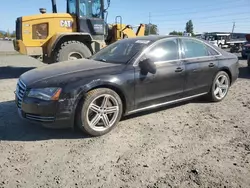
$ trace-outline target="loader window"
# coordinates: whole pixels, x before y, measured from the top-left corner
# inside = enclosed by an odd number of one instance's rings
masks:
[[[38,24],[32,25],[32,39],[36,39],[37,40],[42,39],[46,39],[48,36],[48,23],[42,23]]]
[[[100,18],[101,16],[101,5],[100,0],[93,0],[92,3],[92,16],[96,18]]]
[[[90,14],[88,13],[89,11],[87,7],[90,7],[88,6],[89,2],[88,0],[80,0],[79,10],[80,12],[80,16],[83,17],[87,16]]]
[[[76,13],[76,0],[69,0],[69,5],[68,3],[69,11],[68,9],[69,13],[70,14],[75,15]]]
[[[82,17],[86,17],[91,18],[93,17],[97,18],[101,18],[102,13],[101,10],[101,1],[99,0],[80,0],[79,3],[79,16]],[[77,0],[68,0],[68,13],[74,15],[76,15]]]

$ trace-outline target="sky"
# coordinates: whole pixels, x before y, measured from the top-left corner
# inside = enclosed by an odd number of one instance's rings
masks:
[[[235,22],[235,27],[234,32],[246,32],[250,33],[250,0],[178,0],[174,1],[166,0],[111,0],[111,5],[108,11],[108,23],[115,23],[115,17],[119,15],[122,16],[124,24],[128,24],[133,26],[137,26],[141,23],[149,23],[149,21],[153,24],[158,25],[159,33],[162,34],[167,34],[173,30],[180,31],[184,31],[186,22],[191,19],[193,22],[195,33],[210,32],[215,31],[232,32],[233,22]],[[0,7],[0,15],[1,19],[0,24],[0,30],[8,30],[13,31],[15,28],[15,18],[26,15],[39,14],[39,8],[46,8],[47,12],[51,12],[51,0],[2,0]],[[57,0],[58,12],[66,12],[66,0]]]

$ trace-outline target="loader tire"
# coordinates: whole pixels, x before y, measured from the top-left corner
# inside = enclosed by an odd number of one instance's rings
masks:
[[[55,55],[56,55],[55,62],[59,62],[78,59],[84,58],[87,58],[91,56],[92,54],[90,50],[84,43],[77,41],[67,41],[63,43],[62,43],[60,47]]]

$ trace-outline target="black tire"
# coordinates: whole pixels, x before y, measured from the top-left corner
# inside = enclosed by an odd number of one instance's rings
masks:
[[[218,47],[222,49],[222,44],[219,44]]]
[[[246,55],[242,55],[242,59],[247,59],[247,56]]]
[[[79,57],[80,58],[86,58],[91,56],[92,54],[90,50],[84,43],[77,41],[67,41],[63,43],[62,43],[60,47],[55,55],[56,55],[55,60],[55,62],[67,61],[70,59],[68,58],[70,54],[75,52]]]
[[[109,132],[116,127],[120,120],[122,116],[123,112],[123,106],[122,101],[118,94],[114,91],[110,89],[106,88],[97,88],[99,89],[95,89],[88,92],[85,97],[79,105],[79,109],[76,119],[76,123],[79,128],[84,132],[92,136],[101,136],[108,133]],[[88,110],[91,104],[97,97],[101,96],[103,95],[109,95],[113,97],[117,102],[119,111],[118,110],[117,117],[114,122],[110,127],[106,128],[108,129],[98,131],[92,128],[88,120]]]
[[[217,102],[221,101],[226,97],[230,87],[230,79],[228,74],[224,71],[219,71],[214,78],[212,85],[210,89],[210,91],[207,96],[209,100],[213,102]],[[218,99],[214,93],[215,91],[216,82],[218,78],[222,76],[222,75],[226,76],[228,83],[228,88],[226,92],[225,93],[224,97],[220,99]]]
[[[250,69],[250,55],[248,55],[247,60],[248,69]]]

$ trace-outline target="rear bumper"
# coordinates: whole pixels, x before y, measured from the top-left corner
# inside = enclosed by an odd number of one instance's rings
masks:
[[[238,79],[239,73],[239,69],[237,69],[236,73],[232,75],[231,85],[233,85],[236,81]]]
[[[232,64],[229,68],[229,70],[231,74],[231,85],[233,85],[235,83],[239,76],[239,70],[240,66],[239,61],[238,59],[237,62]]]

